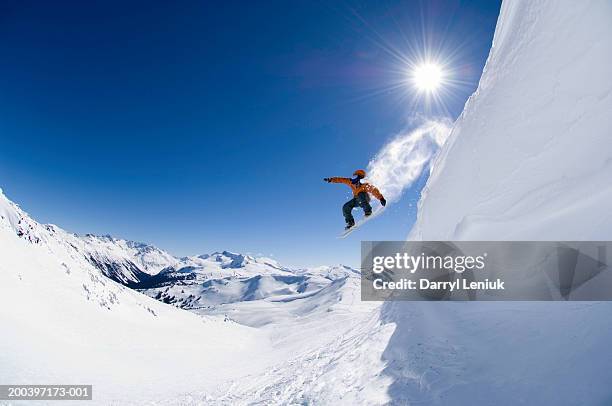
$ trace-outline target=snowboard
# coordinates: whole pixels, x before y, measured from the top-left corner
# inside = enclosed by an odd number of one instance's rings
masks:
[[[377,209],[373,211],[373,212],[370,216],[366,217],[364,216],[363,218],[356,222],[354,226],[347,230],[344,230],[338,237],[339,239],[343,239],[349,235],[361,226],[367,222],[378,216],[383,213],[385,209],[384,207],[381,207]]]

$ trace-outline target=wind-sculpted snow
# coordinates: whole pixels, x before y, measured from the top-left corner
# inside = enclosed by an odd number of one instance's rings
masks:
[[[493,45],[477,91],[468,101],[447,142],[435,162],[419,206],[418,218],[410,238],[430,240],[463,239],[470,240],[541,239],[545,240],[610,239],[612,227],[612,186],[612,136],[612,3],[608,1],[550,1],[504,2],[498,23]]]
[[[398,135],[385,145],[368,164],[368,180],[378,187],[385,196],[388,201],[392,202],[398,200],[403,192],[419,179],[423,171],[427,170],[432,159],[445,141],[450,131],[451,123],[447,120],[428,120],[412,130]]]
[[[610,240],[612,236],[611,186],[612,172],[612,2],[608,1],[504,1],[495,34],[493,46],[477,91],[471,96],[434,163],[420,203],[417,223],[408,238],[430,240]],[[384,374],[392,380],[387,390],[392,404],[603,405],[612,401],[609,370],[612,363],[612,304],[608,302],[578,303],[393,303],[384,303],[381,317],[396,328],[382,356],[386,364]]]

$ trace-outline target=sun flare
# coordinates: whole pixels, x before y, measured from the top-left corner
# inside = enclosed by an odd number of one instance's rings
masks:
[[[444,72],[439,64],[428,62],[415,67],[412,73],[412,82],[419,91],[433,93],[442,85],[444,78]]]

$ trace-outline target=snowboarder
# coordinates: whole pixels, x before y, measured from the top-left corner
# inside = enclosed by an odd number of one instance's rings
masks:
[[[355,225],[355,221],[351,211],[358,206],[362,208],[366,217],[370,216],[372,213],[372,208],[369,203],[371,194],[379,200],[382,206],[386,206],[386,200],[377,188],[368,183],[362,183],[362,179],[366,178],[366,171],[359,169],[353,173],[354,178],[333,177],[329,178],[324,178],[323,180],[329,183],[343,183],[349,186],[352,190],[354,197],[343,205],[342,211],[346,222],[346,226],[346,231]]]

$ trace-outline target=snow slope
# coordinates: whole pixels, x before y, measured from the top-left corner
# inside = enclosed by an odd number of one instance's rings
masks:
[[[0,324],[4,326],[0,339],[0,382],[21,383],[92,383],[94,388],[94,404],[133,404],[170,405],[231,404],[362,403],[387,401],[387,396],[376,379],[384,368],[380,355],[392,331],[391,325],[381,325],[377,303],[359,303],[359,275],[352,269],[340,266],[290,270],[270,259],[225,252],[175,259],[174,265],[144,279],[150,283],[160,283],[144,291],[171,294],[178,299],[171,303],[192,311],[186,311],[154,300],[105,276],[106,268],[85,254],[95,244],[98,253],[113,254],[105,259],[117,263],[119,258],[135,264],[141,250],[130,251],[131,243],[107,237],[78,237],[57,227],[37,223],[0,193],[0,277],[3,282],[0,298]],[[199,293],[201,301],[190,299],[191,292]]]
[[[612,240],[612,132],[612,3],[608,1],[504,1],[496,29],[493,45],[477,91],[468,102],[435,162],[419,205],[419,215],[409,239],[443,240]],[[610,369],[612,365],[612,303],[605,302],[579,303],[385,303],[381,318],[396,327],[382,357],[387,365],[383,374],[392,379],[387,391],[393,404],[598,405],[611,404]]]
[[[286,358],[261,374],[252,374],[232,381],[214,396],[219,404],[244,405],[382,405],[390,400],[385,390],[392,380],[382,374],[385,364],[380,357],[393,331],[392,324],[382,324],[380,318],[380,303],[360,301],[359,278],[347,276],[336,280],[325,288],[308,297],[281,302],[262,300],[234,303],[223,307],[231,317],[247,324],[263,326],[262,330],[268,332],[274,350],[287,352]]]
[[[153,399],[179,396],[192,390],[211,391],[221,382],[263,367],[275,357],[264,352],[252,352],[253,348],[269,348],[269,340],[262,332],[217,318],[201,317],[160,303],[125,287],[107,278],[72,246],[59,238],[57,228],[39,225],[0,193],[0,278],[3,284],[0,299],[0,322],[3,326],[0,338],[0,383],[90,383],[94,385],[94,399],[101,405],[116,401],[141,403]]]
[[[423,192],[417,222],[410,237],[425,240],[468,240],[543,239],[555,240],[610,239],[612,232],[612,212],[609,208],[612,197],[612,74],[612,3],[608,1],[520,1],[504,2],[498,22],[491,51],[477,91],[468,101],[446,144],[433,165],[433,172]]]

